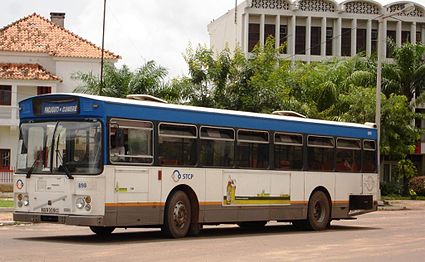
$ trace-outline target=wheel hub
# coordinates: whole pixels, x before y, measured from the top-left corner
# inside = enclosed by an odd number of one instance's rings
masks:
[[[173,217],[174,222],[177,228],[183,228],[185,225],[187,221],[187,211],[185,205],[184,206],[183,202],[180,201],[178,202],[177,202],[174,208]]]

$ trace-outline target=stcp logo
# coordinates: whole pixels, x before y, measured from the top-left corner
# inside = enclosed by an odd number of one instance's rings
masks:
[[[176,182],[176,183],[180,181],[181,177],[181,175],[179,171],[177,170],[175,170],[172,174],[172,176],[171,176],[174,182]]]
[[[171,177],[175,183],[179,182],[181,180],[192,180],[194,176],[192,173],[185,173],[181,174],[179,170],[174,170],[174,171],[171,176]]]

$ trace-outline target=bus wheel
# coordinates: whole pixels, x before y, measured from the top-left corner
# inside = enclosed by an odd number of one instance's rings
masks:
[[[189,199],[187,195],[182,191],[176,191],[171,197],[166,207],[165,214],[165,218],[163,230],[166,235],[173,238],[180,238],[185,237],[188,233],[191,222],[191,207]]]
[[[249,222],[242,222],[238,223],[238,225],[240,228],[249,230],[262,229],[267,223],[267,221],[251,221]]]
[[[313,230],[325,230],[328,226],[330,222],[330,207],[329,200],[327,196],[324,192],[320,191],[315,191],[311,197],[308,206],[308,226]]]
[[[107,236],[111,235],[112,233],[115,229],[115,227],[106,227],[90,226],[91,231],[97,235],[98,236],[106,237]]]

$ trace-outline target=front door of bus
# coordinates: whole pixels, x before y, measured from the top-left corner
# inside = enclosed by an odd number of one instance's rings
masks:
[[[115,194],[117,206],[117,221],[119,225],[138,225],[157,224],[159,219],[159,215],[157,206],[153,205],[151,198],[155,196],[149,196],[150,179],[152,170],[147,169],[143,167],[115,167]]]

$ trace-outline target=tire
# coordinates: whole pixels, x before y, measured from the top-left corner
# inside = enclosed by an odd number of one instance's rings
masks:
[[[98,236],[105,237],[110,236],[115,229],[115,227],[106,227],[90,226],[91,231],[94,233]]]
[[[190,236],[198,236],[202,230],[203,229],[203,225],[198,223],[193,223],[192,225],[191,223],[188,234]]]
[[[320,191],[315,191],[312,195],[308,204],[307,220],[308,228],[312,230],[318,231],[327,229],[330,224],[330,204],[329,200],[327,196],[324,192]]]
[[[264,228],[264,227],[267,223],[267,221],[251,221],[249,222],[242,222],[238,223],[238,226],[243,229],[252,230],[258,230]]]
[[[191,224],[191,208],[190,201],[187,195],[182,191],[176,191],[171,197],[167,204],[165,211],[163,231],[168,237],[175,238],[180,238],[184,237],[188,234]]]

